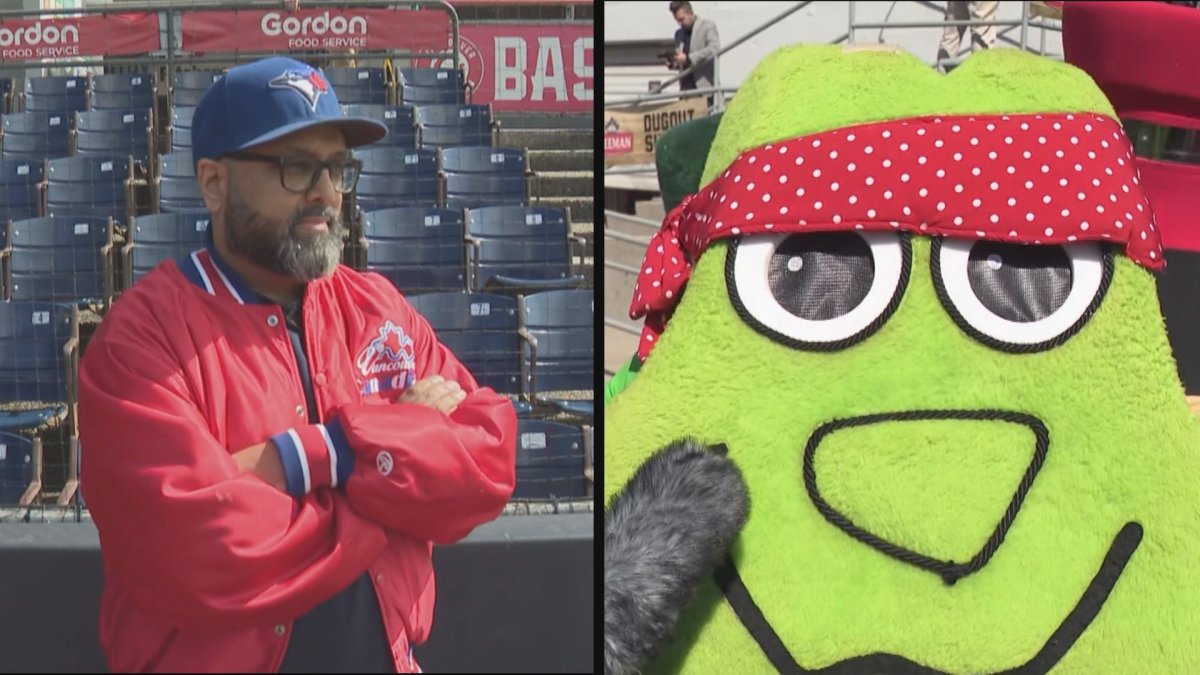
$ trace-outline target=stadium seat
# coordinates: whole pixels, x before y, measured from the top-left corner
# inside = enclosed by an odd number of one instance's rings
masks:
[[[42,302],[14,301],[0,303],[0,404],[24,403],[20,406],[4,405],[5,411],[0,413],[0,430],[33,429],[61,422],[68,413],[69,386],[77,356],[78,336],[78,312],[73,305]]]
[[[171,110],[171,120],[168,130],[170,139],[171,151],[174,152],[180,150],[190,152],[192,145],[191,129],[195,107],[178,107]]]
[[[376,147],[357,151],[354,156],[363,161],[363,170],[355,189],[355,202],[361,210],[366,211],[405,206],[438,206],[439,184],[436,152],[425,149],[410,149],[387,147]]]
[[[15,160],[5,159],[0,161],[0,224],[10,220],[18,220],[35,217],[41,215],[41,205],[40,186],[45,174],[45,161]],[[0,249],[4,242],[0,239]]]
[[[5,251],[7,262],[6,300],[29,300],[106,306],[112,295],[112,274],[113,224],[110,218],[65,216],[36,218],[14,221],[8,225],[7,247]]]
[[[146,73],[123,73],[92,76],[91,83],[91,110],[141,111],[154,109],[157,105],[155,75]]]
[[[196,106],[209,87],[224,74],[220,71],[198,70],[196,71],[177,71],[174,75],[170,92],[171,96],[170,107],[175,108],[187,106],[192,107]]]
[[[380,104],[352,104],[341,106],[343,115],[365,117],[381,121],[388,127],[388,135],[381,141],[371,147],[392,147],[415,148],[417,144],[414,110],[411,106],[387,106]]]
[[[594,387],[593,333],[594,317],[593,291],[588,290],[556,290],[518,297],[518,311],[521,321],[519,332],[524,342],[521,361],[527,399],[536,403],[545,402],[565,412],[591,419],[593,412],[592,392]]]
[[[531,292],[541,290],[576,288],[585,283],[585,276],[572,274],[570,242],[575,241],[582,247],[585,241],[569,235],[569,211],[556,207],[491,206],[475,209],[468,209],[466,213],[466,232],[470,289],[475,291],[508,292]]]
[[[448,292],[417,295],[408,298],[410,303],[430,324],[440,342],[447,346],[469,371],[480,386],[486,386],[512,398],[519,414],[527,414],[532,408],[518,398],[522,394],[519,328],[516,300],[505,296]]]
[[[387,83],[385,71],[382,67],[331,67],[322,71],[336,93],[340,104],[391,104],[394,100],[394,85]]]
[[[130,157],[100,157],[84,156],[50,160],[47,167],[46,216],[111,216],[121,223],[127,223],[132,211],[132,163]]]
[[[66,157],[70,155],[70,131],[72,124],[72,118],[69,114],[53,113],[25,112],[3,116],[3,134],[1,138],[4,159],[39,160]]]
[[[464,222],[462,211],[423,207],[380,209],[364,213],[360,244],[366,253],[366,269],[379,273],[391,280],[404,295],[448,291],[466,291],[466,267],[464,247]]]
[[[516,461],[516,485],[512,498],[517,499],[550,499],[581,498],[586,496],[585,460],[584,439],[580,429],[563,423],[537,419],[519,419],[518,424],[518,439]]]
[[[526,204],[528,199],[528,165],[525,151],[517,148],[495,148],[488,146],[466,146],[439,149],[440,168],[445,184],[444,205],[449,208],[477,208],[490,205],[513,204]]]
[[[12,77],[0,77],[0,114],[8,114],[14,110],[13,104],[14,82]]]
[[[26,495],[31,487],[35,487],[33,479],[33,440],[23,436],[6,432],[0,432],[0,507],[29,504],[35,495]]]
[[[77,76],[52,76],[48,77],[32,77],[25,80],[24,97],[24,110],[31,112],[57,113],[67,115],[73,112],[87,109],[88,78]]]
[[[121,290],[127,289],[165,260],[175,260],[205,246],[207,231],[210,224],[210,215],[206,212],[181,212],[139,216],[133,218],[130,240],[122,250],[124,272]]]
[[[492,113],[490,105],[424,105],[415,108],[416,122],[420,131],[420,141],[423,146],[447,147],[456,146],[494,146]]]
[[[191,212],[206,211],[206,206],[196,180],[191,152],[180,151],[159,156],[159,165],[156,172],[155,185],[156,200],[159,212]]]
[[[149,108],[141,110],[95,110],[76,113],[74,135],[75,154],[81,156],[131,156],[145,168],[154,147],[152,126],[154,118]]]
[[[465,77],[462,70],[430,68],[403,68],[398,71],[400,94],[400,102],[409,105],[450,104],[462,104],[467,102]]]

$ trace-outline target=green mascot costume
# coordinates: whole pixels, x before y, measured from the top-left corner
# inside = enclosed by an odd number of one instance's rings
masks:
[[[944,76],[903,51],[799,45],[777,51],[758,65],[718,123],[678,130],[697,181],[685,189],[663,183],[669,213],[647,250],[632,301],[632,315],[646,320],[637,360],[609,392],[605,418],[605,660],[609,673],[1200,673],[1200,434],[1178,378],[1157,300],[1154,274],[1163,264],[1158,232],[1122,128],[1106,98],[1082,70],[1014,50],[985,50]],[[688,170],[677,166],[669,180],[687,180]]]

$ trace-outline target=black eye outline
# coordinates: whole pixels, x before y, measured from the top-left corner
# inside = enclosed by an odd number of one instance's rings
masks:
[[[998,351],[1016,354],[1038,353],[1061,346],[1083,328],[1102,304],[1110,285],[1114,271],[1113,255],[1110,247],[1099,242],[1080,242],[1057,245],[1063,249],[1072,264],[1072,288],[1065,303],[1049,316],[1036,322],[1016,323],[995,315],[974,296],[969,284],[956,283],[956,288],[966,288],[975,306],[973,310],[964,309],[952,298],[943,278],[943,263],[951,258],[942,251],[954,251],[955,260],[963,260],[980,240],[934,237],[931,246],[930,265],[933,283],[940,302],[961,330],[976,341]],[[1016,342],[995,337],[968,319],[964,312],[973,315],[980,324],[992,323],[1009,336],[1017,332],[1043,333],[1045,338]],[[1070,320],[1069,326],[1055,330],[1050,327]],[[965,263],[961,270],[966,275]]]
[[[890,240],[898,245],[899,268],[892,293],[886,304],[870,322],[846,337],[831,341],[817,341],[805,340],[784,333],[766,324],[747,307],[739,292],[737,260],[742,237],[735,237],[730,240],[726,260],[726,287],[732,304],[739,317],[748,325],[761,334],[789,348],[806,351],[825,352],[839,351],[860,343],[882,328],[898,308],[909,283],[912,266],[911,234],[901,232],[870,232],[856,231],[852,232],[867,241],[875,259],[876,276],[867,297],[850,313],[829,321],[840,320],[856,312],[870,300],[880,278],[878,273],[882,266],[875,254],[879,247]],[[762,257],[768,259],[784,240],[798,233],[787,233],[764,235],[753,235],[754,244],[770,245],[771,252]],[[770,302],[779,311],[798,321],[804,321],[788,312],[771,298]],[[814,321],[809,323],[817,324],[829,322]]]

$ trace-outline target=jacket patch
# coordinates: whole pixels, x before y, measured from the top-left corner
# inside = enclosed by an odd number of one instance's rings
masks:
[[[362,388],[362,394],[367,395],[392,390],[402,390],[412,385],[415,379],[415,357],[413,341],[401,328],[388,320],[378,331],[378,335],[357,355],[356,364],[359,371],[366,379]]]

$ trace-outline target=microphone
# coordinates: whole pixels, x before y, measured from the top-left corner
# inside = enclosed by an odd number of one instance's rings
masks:
[[[707,446],[691,438],[674,442],[653,454],[614,498],[605,513],[605,621],[604,654],[606,675],[625,675],[643,667],[672,632],[680,614],[704,579],[721,563],[747,519],[749,503],[748,491],[740,472],[728,457],[725,445]]]

